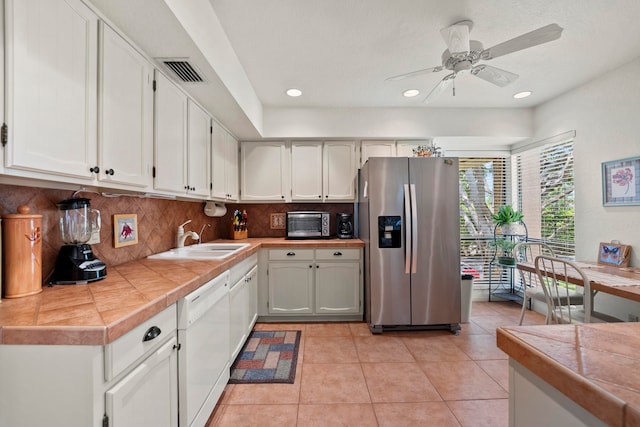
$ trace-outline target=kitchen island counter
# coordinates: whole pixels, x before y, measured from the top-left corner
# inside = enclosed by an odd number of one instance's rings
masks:
[[[542,390],[560,393],[605,424],[611,426],[640,426],[640,373],[637,368],[640,361],[640,323],[610,323],[606,324],[563,325],[512,327],[498,328],[497,333],[497,345],[510,356],[511,376],[517,371],[528,373],[523,368],[542,381]],[[510,379],[510,416],[519,416],[518,411],[525,412],[534,400],[530,394],[524,402],[517,398],[518,389]]]
[[[110,343],[234,265],[263,248],[287,248],[292,247],[321,248],[328,247],[361,248],[365,244],[358,239],[287,240],[283,238],[250,238],[242,240],[219,240],[215,242],[250,243],[247,248],[223,260],[173,260],[144,258],[115,266],[108,266],[108,275],[104,280],[82,285],[63,285],[45,286],[42,293],[27,297],[12,299],[3,299],[0,305],[0,344],[95,345],[104,345]]]

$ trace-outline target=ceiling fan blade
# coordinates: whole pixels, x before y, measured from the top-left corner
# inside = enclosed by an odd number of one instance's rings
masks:
[[[470,48],[469,37],[470,25],[464,21],[445,28],[440,30],[441,35],[445,42],[451,55],[455,57],[458,56],[463,56],[468,53]]]
[[[438,72],[444,69],[444,67],[442,66],[436,66],[438,67],[433,67],[419,70],[390,77],[385,79],[385,81],[396,81],[415,76],[432,72]]]
[[[475,67],[471,70],[471,74],[476,76],[486,81],[496,85],[502,87],[506,86],[516,80],[519,76],[515,74],[498,68],[483,64]]]
[[[422,102],[426,103],[430,102],[448,88],[455,78],[456,74],[452,73],[443,78],[432,90]]]
[[[484,50],[481,55],[481,59],[487,60],[499,57],[510,53],[528,48],[555,40],[560,38],[563,28],[554,23],[537,29]]]

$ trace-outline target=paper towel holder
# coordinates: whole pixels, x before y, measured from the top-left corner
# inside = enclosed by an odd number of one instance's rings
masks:
[[[224,203],[219,203],[211,201],[207,201],[205,205],[204,210],[205,215],[212,217],[221,217],[225,215],[227,211],[226,207]]]

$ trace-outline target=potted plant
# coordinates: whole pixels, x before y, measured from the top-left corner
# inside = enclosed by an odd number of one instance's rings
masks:
[[[492,218],[497,225],[501,228],[503,234],[516,234],[515,230],[512,224],[520,222],[523,218],[523,214],[516,210],[514,210],[512,206],[508,205],[504,205],[499,208],[497,213],[492,214]]]
[[[420,145],[414,148],[413,151],[414,156],[421,157],[439,157],[442,155],[441,151],[441,147],[436,146],[432,140],[425,145]]]
[[[513,249],[517,243],[513,241],[506,239],[496,239],[490,243],[490,247],[491,246],[496,248],[496,257],[498,264],[507,265],[515,265],[516,261],[515,257],[513,253]]]

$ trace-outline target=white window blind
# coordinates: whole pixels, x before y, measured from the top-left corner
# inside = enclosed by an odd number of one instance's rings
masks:
[[[493,251],[486,246],[493,238],[494,225],[491,215],[497,207],[508,203],[510,176],[510,159],[501,157],[459,157],[460,199],[460,238],[462,273],[474,275],[474,286],[485,287],[488,283],[488,265]]]
[[[574,206],[573,138],[568,141],[546,145],[524,151],[514,156],[517,173],[517,207],[523,212],[529,235],[529,240],[545,242],[551,246],[557,256],[568,257],[573,257],[575,253],[574,224]]]

